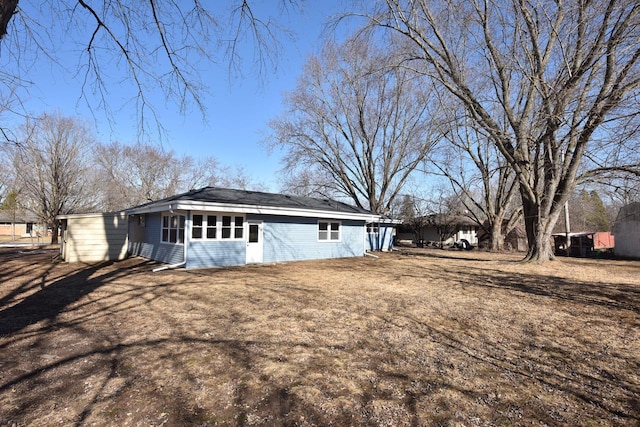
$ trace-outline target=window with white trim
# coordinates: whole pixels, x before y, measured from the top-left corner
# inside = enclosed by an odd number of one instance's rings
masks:
[[[209,214],[192,214],[191,235],[193,239],[202,240],[218,240],[222,239],[239,240],[244,238],[244,216]]]
[[[318,221],[318,241],[340,241],[341,223],[338,221]]]
[[[182,244],[184,243],[185,215],[162,215],[162,228],[161,241],[167,243]]]

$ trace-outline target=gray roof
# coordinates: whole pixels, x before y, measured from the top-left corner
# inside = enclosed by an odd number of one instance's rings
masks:
[[[10,211],[0,210],[0,222],[5,223],[13,222],[18,223],[36,223],[40,221],[37,215],[31,212],[27,211],[17,212],[14,216]]]
[[[164,205],[168,203],[185,201],[196,202],[204,202],[226,204],[237,204],[241,205],[288,208],[329,211],[335,212],[359,214],[373,214],[371,211],[344,203],[329,199],[323,199],[295,196],[273,193],[232,189],[213,187],[205,187],[205,188],[194,190],[131,208],[130,210],[135,210],[141,208],[151,208],[157,205]]]

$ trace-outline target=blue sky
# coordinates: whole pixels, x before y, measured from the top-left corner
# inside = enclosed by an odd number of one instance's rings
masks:
[[[295,35],[295,40],[285,41],[275,69],[269,69],[260,77],[252,66],[253,46],[245,44],[240,53],[243,58],[243,77],[230,78],[227,62],[221,61],[202,70],[211,91],[206,97],[206,124],[197,108],[192,108],[184,115],[180,115],[176,106],[156,105],[161,112],[161,121],[168,131],[166,140],[161,144],[180,155],[185,154],[195,157],[215,156],[222,165],[243,168],[249,177],[275,191],[279,189],[277,172],[280,167],[278,152],[268,154],[260,142],[269,131],[267,123],[283,111],[282,96],[285,91],[293,89],[307,57],[319,51],[324,24],[329,16],[342,10],[343,4],[338,0],[306,1],[299,11],[290,10],[288,14],[279,17],[279,0],[254,1],[260,15],[278,16],[279,23],[290,28]],[[138,139],[134,106],[129,106],[115,113],[116,126],[110,126],[102,111],[94,109],[93,114],[78,100],[81,95],[81,82],[74,78],[73,73],[62,72],[43,57],[36,61],[29,79],[34,82],[24,100],[24,109],[33,114],[55,111],[84,118],[96,126],[98,140],[105,142],[116,140],[125,143],[135,143]],[[115,109],[132,94],[119,91],[131,90],[114,82],[109,93],[110,105]],[[22,8],[35,7],[26,2],[20,2]],[[154,137],[149,142],[160,142]],[[68,69],[73,70],[73,62]]]

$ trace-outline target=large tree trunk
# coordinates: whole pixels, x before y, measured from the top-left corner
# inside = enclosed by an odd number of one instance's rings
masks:
[[[501,252],[504,248],[504,239],[502,227],[502,220],[496,221],[491,224],[489,232],[490,234],[489,247],[490,251],[495,252]]]
[[[553,229],[558,219],[561,210],[553,209],[549,214],[541,215],[539,208],[539,204],[528,199],[524,193],[522,193],[522,200],[525,222],[525,226],[528,242],[528,252],[524,261],[540,263],[555,259],[555,256],[551,242]]]

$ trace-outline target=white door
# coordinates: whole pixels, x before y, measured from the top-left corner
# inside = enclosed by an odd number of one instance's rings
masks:
[[[256,263],[263,263],[263,223],[260,221],[248,221],[248,234],[246,250],[246,260],[247,264]]]

